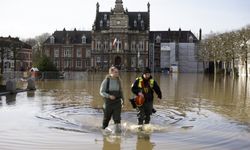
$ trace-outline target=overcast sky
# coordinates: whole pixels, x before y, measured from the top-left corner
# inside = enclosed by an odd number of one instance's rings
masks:
[[[8,36],[24,38],[32,38],[43,33],[48,33],[52,34],[55,30],[61,30],[64,28],[67,30],[72,30],[75,28],[78,30],[91,30],[96,14],[96,3],[99,2],[100,6],[100,11],[108,11],[115,6],[115,0],[0,0],[0,36]],[[147,11],[147,3],[150,2],[151,6],[150,22],[151,30],[168,30],[169,27],[172,30],[177,30],[180,28],[183,30],[191,30],[197,37],[200,27],[203,31],[203,34],[207,34],[211,32],[224,32],[239,29],[250,23],[250,0],[123,0],[123,6],[129,10],[127,11]]]

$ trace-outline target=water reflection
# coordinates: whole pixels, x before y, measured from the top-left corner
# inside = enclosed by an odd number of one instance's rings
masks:
[[[31,91],[27,91],[27,97],[34,97],[35,95],[35,91],[33,90]]]
[[[150,134],[138,133],[137,135],[136,150],[153,150],[154,146],[154,143],[150,141]]]
[[[5,103],[5,96],[2,96],[0,102],[0,119],[2,123],[0,127],[0,131],[4,131],[0,136],[0,145],[7,141],[9,145],[7,147],[15,145],[11,141],[16,135],[20,135],[29,140],[32,134],[39,132],[38,144],[33,146],[42,149],[53,149],[56,144],[54,145],[49,142],[63,136],[58,136],[58,132],[64,134],[67,139],[74,139],[67,141],[59,142],[60,147],[66,147],[81,138],[80,143],[74,143],[75,149],[82,149],[81,146],[84,140],[89,145],[94,149],[139,149],[147,150],[168,148],[173,149],[249,149],[250,145],[250,102],[249,79],[243,78],[234,79],[230,77],[218,76],[208,76],[200,74],[152,74],[162,88],[163,97],[160,103],[156,102],[154,105],[157,110],[156,114],[152,115],[152,123],[154,130],[151,135],[140,135],[135,132],[130,131],[126,131],[121,138],[115,138],[103,137],[99,130],[102,120],[102,109],[103,100],[99,94],[99,88],[102,80],[107,73],[95,74],[81,74],[82,80],[59,80],[37,81],[37,90],[34,92],[21,93],[6,96],[6,106]],[[133,96],[130,89],[131,84],[139,74],[133,73],[122,73],[121,75],[125,98],[125,104],[122,114],[122,122],[132,126],[137,124],[136,111],[132,108],[128,99]],[[91,145],[92,137],[95,137],[100,143]],[[19,144],[29,150],[29,143],[26,145]],[[30,97],[34,97],[34,101],[30,101]]]
[[[103,136],[103,150],[120,150],[121,148],[121,138],[119,137],[105,136]]]
[[[6,104],[9,105],[15,105],[16,103],[16,95],[18,94],[10,94],[6,95]]]

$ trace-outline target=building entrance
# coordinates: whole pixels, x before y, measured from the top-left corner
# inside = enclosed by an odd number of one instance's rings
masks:
[[[120,71],[121,67],[121,57],[120,56],[116,56],[115,59],[115,65]]]

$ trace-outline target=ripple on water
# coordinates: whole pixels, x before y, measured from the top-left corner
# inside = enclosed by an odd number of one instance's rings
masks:
[[[155,138],[160,141],[164,141],[163,139],[168,140],[168,145],[172,145],[174,149],[179,144],[178,148],[182,149],[188,147],[196,148],[201,149],[211,149],[221,147],[225,148],[236,147],[237,143],[243,143],[242,147],[247,146],[244,141],[244,137],[240,136],[239,133],[242,132],[237,124],[225,118],[206,109],[198,110],[195,107],[193,110],[185,111],[180,111],[174,108],[163,109],[159,107],[157,109],[157,113],[152,115],[151,119],[150,134]],[[67,131],[83,133],[87,133],[100,134],[100,128],[102,121],[103,114],[101,109],[94,109],[89,107],[79,106],[73,106],[69,107],[63,107],[54,109],[50,109],[43,112],[36,117],[49,121],[48,126],[50,128]],[[128,137],[132,137],[136,135],[138,126],[136,124],[137,120],[135,111],[131,111],[127,112],[122,112],[122,120],[123,136]],[[111,120],[110,125],[111,129],[113,125]],[[161,139],[157,139],[161,137]]]

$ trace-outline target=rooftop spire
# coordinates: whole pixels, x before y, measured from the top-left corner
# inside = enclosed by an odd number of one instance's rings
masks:
[[[117,13],[123,13],[124,11],[123,5],[123,1],[121,0],[116,0],[115,5],[114,12]]]

